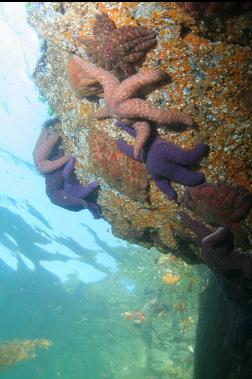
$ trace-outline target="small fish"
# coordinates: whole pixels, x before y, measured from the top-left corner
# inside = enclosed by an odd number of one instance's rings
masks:
[[[181,277],[180,275],[174,274],[167,272],[169,273],[166,273],[163,277],[163,282],[166,284],[175,285],[180,281]]]
[[[127,320],[132,321],[140,320],[139,321],[140,323],[141,321],[141,323],[145,321],[145,316],[142,312],[134,311],[127,311],[129,312],[125,312],[121,314],[121,318],[122,317]]]

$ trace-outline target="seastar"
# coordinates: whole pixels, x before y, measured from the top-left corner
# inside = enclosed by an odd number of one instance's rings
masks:
[[[92,192],[96,190],[99,185],[97,181],[95,181],[87,185],[83,186],[78,181],[74,172],[75,158],[73,157],[66,156],[63,149],[58,146],[61,138],[59,135],[54,135],[48,138],[48,127],[56,126],[54,125],[60,121],[56,118],[45,121],[41,133],[34,149],[34,159],[36,166],[45,177],[46,188],[46,192],[50,200],[55,204],[61,207],[74,211],[79,211],[83,209],[88,208],[96,219],[102,217],[100,208],[98,204],[85,200]]]
[[[80,211],[84,209],[88,209],[96,220],[102,217],[101,212],[101,208],[97,203],[86,200],[92,193],[96,191],[99,186],[99,182],[94,181],[86,185],[81,185],[77,179],[75,173],[74,174],[75,158],[71,156],[65,167],[52,172],[45,175],[46,192],[50,200],[55,204],[63,208],[73,211]],[[61,148],[56,155],[57,159],[65,153]]]
[[[228,277],[238,273],[246,276],[248,279],[252,279],[252,266],[250,256],[235,249],[233,235],[229,229],[225,227],[220,227],[216,230],[214,232],[204,224],[202,222],[193,220],[186,212],[182,211],[179,215],[184,225],[190,229],[196,235],[195,242],[202,249],[204,262],[211,268],[223,276]]]
[[[140,60],[143,61],[148,50],[155,45],[156,41],[155,32],[147,29],[141,26],[124,26],[117,28],[113,21],[109,17],[106,13],[96,15],[96,18],[93,29],[93,38],[82,39],[87,48],[88,54],[93,62],[94,63],[108,71],[113,70],[114,75],[118,77],[121,80],[131,75],[136,73],[134,66],[134,64],[139,63]]]
[[[43,126],[40,134],[33,151],[33,157],[36,168],[40,171],[41,174],[46,174],[56,170],[60,168],[66,164],[69,160],[69,156],[65,155],[61,157],[56,160],[50,160],[48,159],[59,140],[60,136],[55,134],[48,137],[48,126],[54,126],[58,122],[57,118],[46,122]]]
[[[234,187],[221,182],[216,184],[210,183],[205,183],[196,187],[187,189],[184,194],[184,205],[207,222],[215,226],[225,226],[230,229],[234,236],[236,245],[245,249],[251,246],[250,245],[247,234],[241,227],[239,221],[246,217],[252,205],[252,196],[246,189],[241,186]]]
[[[136,135],[136,143],[134,151],[134,155],[136,158],[139,154],[150,133],[149,121],[155,122],[161,125],[165,125],[171,128],[180,125],[195,126],[191,116],[181,112],[177,112],[170,110],[165,110],[156,107],[144,100],[139,98],[133,98],[141,88],[158,83],[167,79],[167,74],[161,71],[153,70],[136,74],[126,79],[121,84],[115,76],[101,68],[96,66],[87,60],[84,60],[75,55],[72,59],[79,65],[81,70],[90,77],[95,79],[102,85],[104,92],[104,98],[106,106],[94,114],[93,117],[99,119],[114,117],[121,119],[132,119],[136,122],[132,125],[138,132]],[[145,135],[143,139],[143,134]]]
[[[95,80],[91,78],[87,77],[87,75],[83,73],[83,70],[80,70],[80,68],[79,64],[76,64],[75,60],[71,59],[68,63],[67,67],[70,81],[72,87],[75,92],[78,99],[82,99],[83,97],[96,96],[103,97],[103,90],[101,85]]]
[[[185,150],[174,144],[161,139],[157,132],[152,127],[151,135],[142,150],[139,160],[144,162],[149,172],[154,179],[159,189],[171,200],[176,200],[177,196],[176,192],[171,186],[170,181],[174,181],[184,185],[191,186],[204,182],[204,174],[192,171],[187,167],[199,162],[201,158],[207,154],[208,150],[208,145],[201,143],[194,148]],[[122,139],[118,139],[117,143],[121,151],[133,159],[134,157],[133,147],[126,144]],[[136,131],[120,121],[114,123],[134,137],[136,136]]]

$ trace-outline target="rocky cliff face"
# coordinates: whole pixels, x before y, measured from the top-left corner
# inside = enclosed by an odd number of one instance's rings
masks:
[[[129,143],[133,143],[133,139],[116,128],[112,119],[98,121],[90,118],[91,114],[101,106],[103,99],[98,97],[78,99],[71,86],[67,66],[73,52],[83,58],[87,57],[83,39],[91,36],[96,13],[106,12],[118,28],[124,25],[140,25],[156,31],[157,43],[148,53],[145,61],[138,70],[160,69],[170,74],[171,82],[153,90],[145,97],[149,102],[164,109],[170,109],[190,113],[198,125],[198,130],[189,128],[181,133],[172,132],[165,128],[158,128],[159,133],[165,140],[173,142],[184,148],[189,148],[200,142],[209,142],[210,154],[202,160],[198,169],[204,173],[208,182],[222,181],[229,184],[241,185],[252,192],[252,168],[251,164],[252,148],[251,100],[252,74],[250,63],[252,55],[247,27],[251,20],[249,15],[232,16],[228,21],[229,29],[213,38],[213,31],[208,35],[204,20],[196,21],[175,3],[144,2],[122,3],[104,2],[62,3],[30,3],[28,11],[28,20],[43,39],[43,52],[34,74],[34,78],[43,96],[48,102],[61,122],[58,126],[59,132],[62,136],[65,151],[77,157],[76,173],[79,179],[84,184],[92,180],[99,180],[100,188],[98,199],[105,219],[112,224],[115,235],[148,247],[155,246],[163,252],[172,252],[183,257],[187,262],[197,262],[201,259],[200,251],[194,247],[190,250],[190,237],[182,228],[177,214],[181,206],[169,200],[157,187],[146,171],[144,165],[129,163],[125,160],[112,167],[111,160],[121,160],[112,139],[122,137]],[[251,232],[251,213],[244,222],[244,227]],[[178,184],[173,185],[180,196],[186,188]],[[240,44],[242,29],[246,35],[246,46]],[[149,191],[148,201],[146,196],[138,196],[141,191]],[[118,180],[114,174],[123,173]],[[235,37],[239,28],[239,37]],[[230,28],[232,21],[235,28]]]

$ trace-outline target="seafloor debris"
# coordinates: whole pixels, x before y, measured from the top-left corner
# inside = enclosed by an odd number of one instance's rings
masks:
[[[36,356],[35,349],[38,347],[42,348],[47,349],[52,346],[52,341],[45,339],[37,339],[21,340],[17,339],[12,341],[6,342],[0,345],[0,371],[6,369],[11,366],[15,365],[17,362],[27,360],[34,359]]]

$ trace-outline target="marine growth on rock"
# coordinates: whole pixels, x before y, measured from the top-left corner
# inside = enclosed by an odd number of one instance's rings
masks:
[[[132,160],[121,152],[118,147],[115,140],[101,130],[94,129],[90,133],[88,140],[92,163],[96,174],[102,176],[112,187],[125,194],[133,200],[146,201],[149,195],[149,182],[147,176],[147,171],[142,163]]]
[[[241,227],[239,221],[246,217],[252,205],[252,196],[246,189],[241,186],[231,186],[220,182],[216,184],[207,183],[194,187],[188,188],[184,194],[184,205],[189,209],[193,211],[195,215],[197,215],[210,224],[218,226],[225,226],[229,228],[233,234],[236,245],[247,249],[250,245],[246,231]]]

